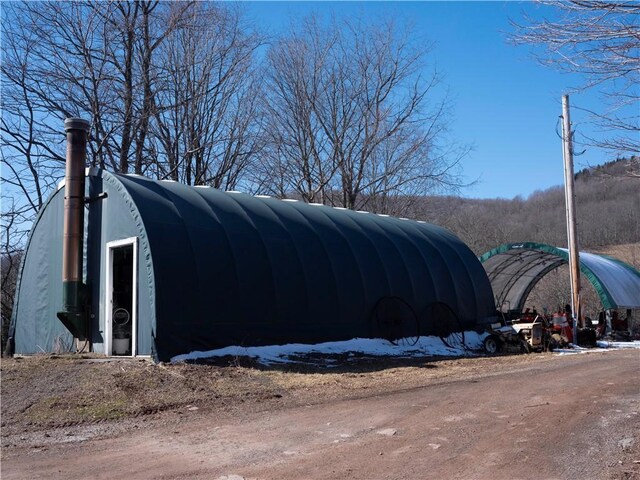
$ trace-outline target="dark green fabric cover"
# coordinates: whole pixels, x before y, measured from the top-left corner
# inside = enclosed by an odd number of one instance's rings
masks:
[[[86,206],[85,277],[90,294],[93,351],[104,351],[105,313],[110,306],[106,298],[106,244],[110,241],[138,237],[138,354],[152,354],[157,360],[168,361],[175,355],[233,345],[258,345],[297,342],[310,343],[379,336],[373,313],[378,300],[385,297],[398,297],[413,309],[420,334],[439,332],[443,312],[455,318],[457,328],[477,329],[494,318],[495,310],[490,283],[478,259],[457,237],[437,226],[368,213],[222,191],[93,170],[87,183],[87,195],[94,200]],[[62,189],[55,193],[35,223],[23,265],[12,326],[19,354],[54,350],[56,339],[69,343],[70,338],[55,315],[62,303],[61,277]]]
[[[316,342],[373,336],[372,312],[377,301],[384,296],[397,296],[408,302],[421,318],[420,328],[425,332],[433,329],[433,319],[423,317],[426,308],[435,302],[443,302],[453,310],[464,328],[475,328],[495,314],[491,288],[482,266],[470,249],[451,233],[437,226],[367,213],[220,191],[212,188],[189,187],[175,182],[155,181],[135,176],[117,176],[134,202],[142,218],[150,246],[155,276],[156,320],[155,343],[157,357],[162,361],[179,354],[231,345],[254,345],[294,342]]]
[[[62,244],[64,191],[58,190],[49,199],[34,222],[22,261],[17,287],[9,334],[15,341],[15,352],[27,354],[70,351],[73,346],[73,338],[57,318],[56,313],[62,309]]]

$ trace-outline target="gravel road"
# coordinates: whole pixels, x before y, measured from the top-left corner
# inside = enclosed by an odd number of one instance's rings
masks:
[[[403,388],[400,381],[387,390],[378,390],[355,397],[327,395],[275,408],[258,408],[251,402],[236,407],[223,416],[214,409],[192,407],[159,421],[134,421],[115,429],[91,425],[80,427],[56,442],[15,445],[3,452],[2,479],[200,479],[511,479],[640,479],[640,352],[636,350],[551,357],[542,362],[523,363],[516,371],[504,361],[471,376],[454,373],[431,384]]]

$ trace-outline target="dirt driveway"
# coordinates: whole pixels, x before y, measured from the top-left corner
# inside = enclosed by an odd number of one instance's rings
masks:
[[[62,431],[14,432],[3,444],[2,479],[241,479],[640,479],[640,353],[636,350],[566,356],[540,356],[517,357],[515,369],[509,358],[483,365],[490,368],[467,368],[434,378],[427,370],[422,382],[410,381],[408,387],[390,377],[379,388],[346,394],[344,386],[325,381],[318,389],[312,381],[287,400],[287,391],[268,400],[239,402],[226,409],[188,405],[157,418],[135,418],[122,422],[82,425]],[[468,360],[482,365],[484,359]]]

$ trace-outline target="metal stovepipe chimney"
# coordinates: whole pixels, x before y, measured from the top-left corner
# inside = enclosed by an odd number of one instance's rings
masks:
[[[57,316],[69,331],[79,340],[84,340],[88,338],[88,326],[83,278],[84,205],[85,193],[85,171],[87,138],[91,123],[83,119],[77,118],[66,118],[64,124],[67,137],[64,211],[62,272],[63,290],[63,311],[58,312]]]

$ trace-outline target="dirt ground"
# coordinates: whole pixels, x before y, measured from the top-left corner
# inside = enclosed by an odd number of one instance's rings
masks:
[[[223,358],[215,365],[157,365],[145,360],[116,360],[71,356],[42,356],[1,361],[2,479],[17,479],[291,479],[640,479],[640,351],[631,350],[564,356],[549,354],[465,358],[379,359],[357,356],[301,358],[298,364],[267,368],[241,358]]]

